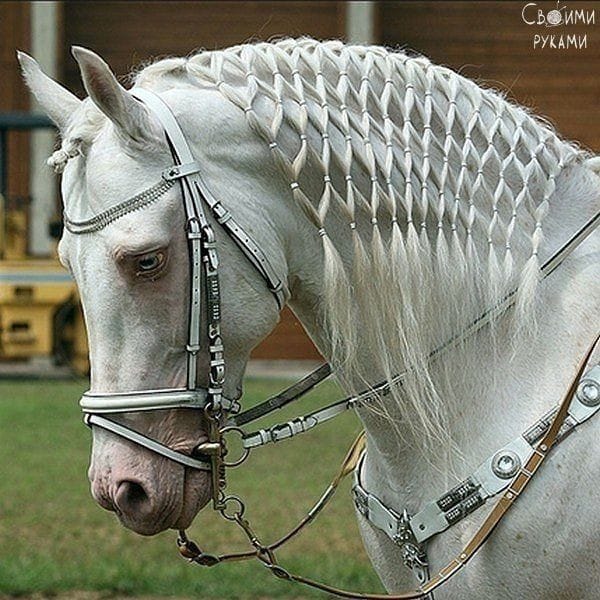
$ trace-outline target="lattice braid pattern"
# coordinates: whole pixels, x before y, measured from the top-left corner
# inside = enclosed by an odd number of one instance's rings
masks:
[[[519,287],[516,322],[524,322],[531,308],[538,277],[543,222],[560,171],[579,154],[576,148],[560,140],[552,129],[494,91],[482,88],[448,69],[434,65],[422,57],[411,57],[379,47],[346,46],[339,41],[284,40],[274,43],[247,44],[222,51],[203,52],[189,58],[155,63],[138,74],[136,84],[153,86],[158,78],[180,76],[214,85],[224,97],[242,110],[251,129],[264,140],[289,183],[291,194],[318,232],[323,244],[326,324],[332,337],[330,351],[344,385],[354,390],[381,376],[388,377],[409,366],[417,375],[393,392],[399,412],[410,421],[417,435],[445,443],[444,403],[449,404],[457,374],[431,371],[426,359],[428,352],[508,291]],[[337,248],[340,219],[346,222],[354,251],[352,268],[345,267]],[[389,403],[379,408],[389,413]]]

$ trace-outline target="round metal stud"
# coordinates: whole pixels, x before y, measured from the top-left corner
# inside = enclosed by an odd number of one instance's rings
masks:
[[[596,381],[584,379],[580,384],[577,394],[579,400],[585,405],[589,407],[594,407],[600,404],[600,386]]]
[[[497,453],[492,460],[492,469],[495,475],[502,479],[510,479],[518,472],[521,466],[521,462],[519,457],[515,452],[508,450],[504,450]]]

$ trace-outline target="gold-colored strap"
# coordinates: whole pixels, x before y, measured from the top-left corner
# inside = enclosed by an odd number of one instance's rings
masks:
[[[331,485],[337,487],[342,480],[347,476],[352,473],[357,466],[361,456],[366,447],[366,436],[363,430],[354,441],[348,451],[342,463],[337,475],[332,481]]]
[[[216,555],[203,552],[197,544],[188,538],[184,531],[180,531],[177,542],[180,553],[184,558],[202,566],[213,566],[220,563],[243,561],[261,557],[261,549],[270,554],[282,546],[294,537],[316,518],[319,513],[325,508],[334,495],[341,481],[355,469],[366,445],[366,440],[364,431],[359,434],[350,447],[337,473],[318,500],[302,520],[288,532],[274,542],[259,549]],[[236,520],[240,526],[241,522]]]

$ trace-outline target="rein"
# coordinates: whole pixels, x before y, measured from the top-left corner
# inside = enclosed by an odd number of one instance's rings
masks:
[[[241,497],[226,494],[226,469],[242,465],[254,448],[292,437],[309,430],[348,410],[388,394],[392,385],[400,385],[407,373],[402,373],[359,394],[340,400],[314,412],[264,429],[248,432],[241,428],[299,399],[331,374],[331,365],[324,364],[279,394],[243,412],[237,398],[226,398],[223,393],[225,374],[224,350],[221,335],[221,306],[217,246],[213,228],[205,213],[204,206],[262,276],[280,308],[285,304],[288,292],[260,247],[210,192],[200,174],[200,169],[172,112],[161,98],[146,90],[136,89],[131,94],[150,109],[162,124],[175,164],[163,171],[161,181],[148,189],[87,220],[75,221],[64,215],[67,231],[77,235],[97,232],[116,220],[156,201],[178,182],[182,192],[187,222],[186,230],[190,260],[190,287],[188,340],[186,345],[187,373],[185,388],[104,393],[86,392],[80,402],[86,425],[102,428],[188,467],[211,472],[212,508],[242,529],[251,547],[246,551],[217,555],[205,553],[180,530],[177,542],[181,554],[195,564],[208,567],[227,562],[255,559],[263,563],[274,576],[344,597],[371,600],[405,600],[427,597],[461,569],[485,542],[536,472],[559,437],[586,366],[598,341],[598,336],[582,360],[567,392],[557,409],[548,416],[532,450],[507,486],[500,499],[471,540],[456,557],[428,581],[423,578],[419,589],[396,595],[359,593],[340,589],[290,572],[278,563],[276,552],[309,525],[327,505],[346,476],[356,471],[355,500],[360,486],[360,463],[365,451],[364,432],[352,444],[337,474],[305,517],[291,530],[275,542],[264,544],[245,517],[246,507]],[[191,456],[176,451],[104,415],[116,413],[166,409],[183,408],[202,410],[207,424],[207,441],[198,445]],[[460,333],[431,352],[431,359],[462,341],[508,310],[514,301],[514,291],[483,314]],[[600,223],[600,212],[588,222],[541,267],[541,277],[547,277]],[[404,549],[414,546],[418,558],[419,546],[406,514],[398,542]],[[205,389],[197,384],[197,359],[201,350],[209,356],[208,385]],[[226,461],[227,450],[226,435],[240,435],[243,449],[241,457]],[[457,500],[452,508],[474,497],[469,493],[451,490]],[[575,426],[595,413],[600,404],[599,398],[589,415],[575,422]]]

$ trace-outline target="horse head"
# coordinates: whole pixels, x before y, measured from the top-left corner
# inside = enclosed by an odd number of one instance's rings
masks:
[[[190,274],[186,218],[179,185],[164,185],[163,171],[174,164],[162,127],[151,112],[118,82],[106,63],[91,51],[77,47],[73,49],[89,99],[81,101],[43,73],[33,58],[19,54],[26,81],[43,108],[60,129],[63,144],[48,162],[63,174],[62,183],[66,227],[59,244],[59,258],[78,283],[89,337],[92,394],[186,388],[188,371],[188,319],[190,296]],[[89,478],[94,499],[104,508],[116,512],[124,526],[149,536],[168,528],[186,528],[211,495],[211,482],[208,472],[187,467],[95,426]],[[250,351],[274,327],[280,310],[264,282],[231,241],[217,231],[222,297],[222,330],[228,373],[223,395],[231,399],[240,398],[242,376]],[[146,412],[129,412],[111,415],[111,419],[187,456],[207,438],[207,424],[203,411],[177,408]],[[183,125],[201,164],[205,150],[213,156],[231,154],[232,143],[242,155],[243,139],[228,139],[227,114],[219,107],[205,104],[207,120],[204,131],[195,109],[198,93],[170,92],[169,103]],[[104,227],[78,231],[68,223],[86,223],[128,199],[141,197],[141,204]],[[258,208],[245,206],[246,225],[261,232],[257,235],[266,246],[275,246],[270,223],[263,221]],[[191,386],[208,387],[208,352],[194,353],[198,378]],[[280,277],[285,277],[285,261],[281,252],[271,258]],[[229,199],[240,193],[231,177],[224,184]],[[159,201],[147,190],[157,184]],[[230,163],[232,172],[242,167]]]

